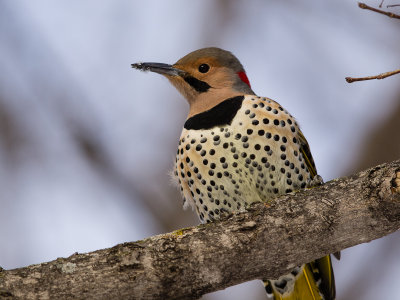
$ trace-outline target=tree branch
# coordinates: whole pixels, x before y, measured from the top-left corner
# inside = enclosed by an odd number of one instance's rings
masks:
[[[361,78],[346,77],[345,80],[349,83],[351,83],[356,81],[360,81],[376,79],[383,79],[390,76],[400,73],[400,69],[397,70],[383,73],[382,73],[378,75],[373,76],[359,77]]]
[[[369,6],[364,3],[360,3],[359,1],[358,5],[361,9],[365,9],[373,11],[387,16],[391,18],[393,18],[400,19],[400,15],[395,14],[391,12],[387,12],[379,9],[374,8]]]
[[[376,79],[383,79],[387,77],[395,75],[400,73],[400,69],[398,69],[393,71],[382,73],[378,75],[372,76],[368,76],[356,78],[350,77],[345,77],[345,80],[349,83],[351,83],[357,81],[362,81]],[[391,12],[387,12],[379,9],[374,8],[369,6],[364,3],[359,2],[358,5],[361,9],[365,9],[385,15],[391,18],[393,18],[400,19],[400,15],[395,14]],[[380,8],[383,4],[383,0],[379,6]]]
[[[114,247],[85,254],[75,254],[67,258],[60,258],[54,261],[12,270],[0,270],[0,298],[5,299],[142,299],[195,299],[204,294],[257,278],[276,278],[295,266],[337,251],[384,236],[400,228],[400,160],[378,166],[351,176],[333,180],[319,187],[281,197],[268,204],[258,203],[250,207],[248,211],[221,221],[151,237],[141,241],[121,244]]]

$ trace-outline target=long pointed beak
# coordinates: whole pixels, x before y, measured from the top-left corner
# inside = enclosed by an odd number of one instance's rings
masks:
[[[139,63],[131,64],[132,68],[134,68],[143,71],[149,71],[157,73],[164,75],[176,76],[181,75],[185,72],[181,70],[176,68],[175,69],[172,65],[161,63],[157,63],[149,62],[143,63]]]

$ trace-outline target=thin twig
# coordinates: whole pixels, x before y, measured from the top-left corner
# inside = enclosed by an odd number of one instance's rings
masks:
[[[382,0],[379,6],[381,9],[384,1],[385,0]]]
[[[390,12],[388,12],[374,8],[369,6],[364,3],[359,2],[358,5],[361,9],[366,9],[382,14],[387,16],[391,18],[393,18],[400,19],[400,15],[395,14]]]
[[[387,8],[396,7],[400,6],[400,4],[395,4],[391,5],[387,5]]]
[[[357,81],[362,81],[376,79],[383,79],[390,76],[400,73],[400,69],[397,70],[383,73],[382,73],[378,75],[374,76],[370,76],[357,78],[347,77],[345,78],[348,83],[351,83]]]

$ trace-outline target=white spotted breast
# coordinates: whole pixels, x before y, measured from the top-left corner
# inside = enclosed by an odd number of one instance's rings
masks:
[[[218,219],[221,213],[242,210],[252,202],[267,201],[277,196],[303,188],[312,177],[302,150],[305,142],[308,153],[308,146],[294,118],[276,102],[271,99],[248,95],[243,98],[241,104],[229,123],[216,125],[210,128],[183,129],[179,142],[174,173],[180,187],[185,202],[194,208],[202,222],[206,222]],[[216,114],[204,114],[205,119]]]

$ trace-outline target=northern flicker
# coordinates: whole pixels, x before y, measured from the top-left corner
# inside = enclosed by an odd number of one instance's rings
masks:
[[[191,52],[172,65],[160,63],[135,63],[132,67],[141,70],[155,72],[165,76],[188,101],[190,108],[179,142],[175,163],[174,174],[179,186],[186,206],[191,206],[197,213],[202,223],[218,219],[222,214],[243,210],[252,202],[267,202],[280,195],[305,188],[317,174],[309,146],[296,121],[289,112],[278,103],[268,98],[256,96],[252,89],[244,68],[236,57],[228,51],[212,47]],[[293,269],[291,273],[274,280],[264,280],[264,286],[271,299],[335,299],[335,285],[330,255]]]

